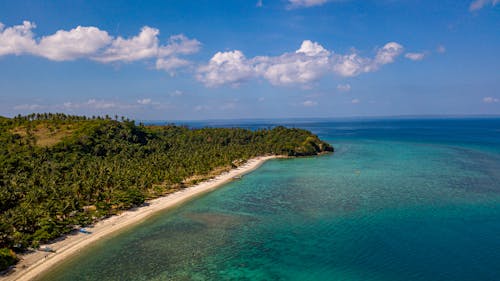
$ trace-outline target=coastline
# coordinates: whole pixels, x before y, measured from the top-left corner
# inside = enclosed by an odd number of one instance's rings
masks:
[[[243,165],[221,174],[211,179],[199,183],[195,185],[175,192],[171,194],[148,201],[148,205],[139,207],[125,211],[118,215],[113,216],[100,221],[88,229],[93,233],[89,234],[80,233],[67,235],[50,244],[42,245],[42,247],[47,246],[55,250],[55,253],[36,251],[23,255],[19,255],[21,259],[12,271],[7,275],[0,277],[0,280],[10,281],[13,280],[31,280],[39,276],[49,270],[55,265],[69,257],[78,253],[82,249],[98,241],[103,238],[114,234],[118,231],[142,222],[149,217],[161,211],[176,206],[197,196],[215,189],[233,180],[233,178],[246,174],[256,169],[268,160],[281,157],[279,156],[261,156],[250,159]]]

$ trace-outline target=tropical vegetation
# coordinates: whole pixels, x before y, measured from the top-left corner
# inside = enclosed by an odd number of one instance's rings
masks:
[[[169,125],[159,126],[146,126],[124,118],[74,116],[62,114],[43,113],[11,118],[0,117],[0,270],[16,262],[15,252],[24,251],[69,232],[80,226],[86,225],[129,208],[143,204],[145,200],[167,194],[241,164],[247,159],[261,155],[306,156],[334,150],[331,146],[306,130],[281,127],[253,131],[239,128],[210,128],[192,129],[182,126]]]

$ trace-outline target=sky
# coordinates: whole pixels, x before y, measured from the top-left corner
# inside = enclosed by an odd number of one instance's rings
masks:
[[[103,1],[0,1],[0,116],[12,116],[34,112],[59,112],[82,115],[118,115],[141,120],[170,120],[351,117],[417,115],[500,115],[500,0],[317,0],[139,1],[125,0]]]

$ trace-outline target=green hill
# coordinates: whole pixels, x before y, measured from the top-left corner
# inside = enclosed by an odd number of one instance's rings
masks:
[[[142,126],[123,118],[119,121],[108,118],[91,118],[58,114],[34,114],[13,118],[0,118],[0,266],[4,267],[15,261],[11,250],[22,251],[73,230],[75,226],[88,224],[121,211],[141,204],[147,199],[164,195],[226,170],[255,156],[271,154],[293,156],[313,155],[334,150],[331,146],[306,130],[278,127],[271,129],[253,131],[236,128],[215,128],[193,129],[171,125],[165,126]]]

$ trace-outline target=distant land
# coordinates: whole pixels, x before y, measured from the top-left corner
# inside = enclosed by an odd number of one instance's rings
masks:
[[[67,115],[60,113],[39,113],[11,118],[0,117],[0,270],[5,270],[18,261],[16,254],[37,248],[41,244],[82,227],[142,204],[148,199],[160,197],[208,179],[242,165],[251,158],[268,155],[299,156],[310,156],[333,151],[333,147],[307,130],[279,126],[267,129],[251,130],[236,128],[207,128],[191,129],[186,126],[137,124],[127,118],[115,116],[93,117]]]
[[[206,127],[208,123],[213,127],[222,125],[226,127],[231,124],[239,125],[244,124],[254,124],[260,122],[264,124],[281,124],[289,126],[296,124],[301,124],[313,122],[335,122],[358,121],[374,121],[405,120],[432,120],[455,119],[496,119],[500,118],[500,114],[488,114],[462,115],[458,114],[454,115],[446,114],[441,115],[365,115],[326,117],[310,117],[280,118],[246,118],[214,119],[198,119],[186,120],[188,119],[170,120],[166,121],[164,120],[140,119],[135,121],[148,125],[159,125],[166,124],[168,122],[182,126],[187,126],[196,128]]]

